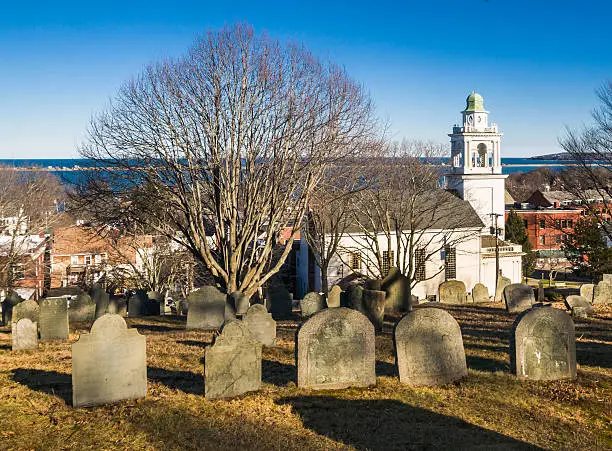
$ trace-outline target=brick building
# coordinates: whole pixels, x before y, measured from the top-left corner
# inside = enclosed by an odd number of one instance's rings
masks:
[[[48,235],[19,235],[15,236],[5,235],[0,235],[0,267],[2,271],[0,278],[0,289],[5,296],[9,289],[15,291],[22,299],[38,299],[43,297],[50,284],[49,244],[50,240]]]

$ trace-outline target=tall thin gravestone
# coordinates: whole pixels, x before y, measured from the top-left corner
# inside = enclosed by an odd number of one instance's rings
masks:
[[[327,308],[337,308],[341,306],[341,298],[343,294],[343,290],[337,285],[334,285],[327,295]]]
[[[2,303],[2,321],[4,325],[9,325],[12,321],[12,311],[15,306],[20,303],[24,301],[18,294],[13,291],[9,291]]]
[[[28,317],[22,318],[16,322],[12,322],[12,351],[23,350],[30,350],[38,348],[38,338],[37,323],[31,321]]]
[[[222,331],[215,339],[214,344],[205,348],[205,397],[209,399],[222,398],[228,398],[241,395],[247,392],[259,390],[261,386],[262,368],[262,344],[253,339],[247,327],[239,321],[231,320],[224,324]]]
[[[134,294],[129,298],[128,305],[128,317],[134,317],[143,316],[147,314],[147,306],[149,299],[146,290],[136,290]]]
[[[90,333],[83,333],[72,346],[72,371],[73,403],[74,407],[99,405],[118,401],[145,397],[147,388],[146,343],[146,338],[135,329],[128,329],[125,321],[121,316],[114,314],[105,314],[94,322]]]
[[[397,267],[392,267],[385,278],[381,281],[381,290],[386,292],[385,311],[388,312],[401,312],[410,310],[411,306],[411,302],[409,293],[410,289],[410,280],[405,276],[401,272]]]
[[[99,284],[95,284],[92,288],[92,297],[96,305],[95,310],[95,319],[99,318],[108,312],[110,296]]]
[[[376,331],[382,331],[384,323],[384,318],[386,298],[386,294],[384,291],[372,290],[363,290],[362,301],[363,309],[365,314],[372,324]]]
[[[272,314],[273,318],[278,319],[289,318],[292,314],[292,298],[291,294],[287,289],[287,288],[281,285],[277,285],[269,288],[267,291],[267,309]]]
[[[69,322],[76,322],[93,321],[95,318],[96,305],[93,299],[85,292],[81,292],[75,297],[71,299],[68,310],[69,316]]]
[[[69,326],[67,300],[66,298],[45,298],[40,301],[40,336],[42,341],[53,340],[66,340],[69,336]]]
[[[297,352],[298,386],[303,388],[322,389],[339,389],[353,386],[362,387],[376,384],[375,365],[375,346],[374,327],[364,315],[357,311],[343,307],[322,310],[303,323],[297,333]]]
[[[594,284],[584,284],[580,286],[580,296],[584,297],[588,302],[593,303],[594,293]]]
[[[503,302],[504,300],[504,288],[512,283],[510,279],[501,275],[500,275],[498,279],[497,286],[496,285],[495,299],[494,297],[495,302]]]

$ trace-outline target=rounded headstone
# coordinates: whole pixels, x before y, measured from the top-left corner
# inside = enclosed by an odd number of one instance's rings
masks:
[[[300,302],[301,313],[302,317],[307,317],[311,316],[321,310],[326,308],[326,303],[324,297],[320,294],[316,292],[308,292]]]
[[[594,294],[594,284],[582,284],[580,288],[580,296],[584,297],[587,301],[591,303],[593,302]]]
[[[510,279],[503,276],[498,277],[497,287],[496,285],[495,299],[494,297],[495,302],[503,302],[504,300],[504,288],[512,283]]]
[[[230,319],[233,315],[227,309],[226,295],[213,286],[205,286],[191,292],[187,298],[189,309],[188,308],[186,328],[191,329],[211,330],[218,329],[222,326],[226,319]]]
[[[534,291],[532,287],[525,284],[518,283],[514,284],[510,284],[504,288],[504,297],[507,313],[519,313],[531,308],[535,302]]]
[[[263,304],[253,304],[247,311],[242,320],[244,324],[250,332],[253,338],[265,346],[274,346],[276,342],[276,322],[268,312]]]
[[[36,301],[32,300],[28,300],[16,304],[13,308],[11,321],[16,323],[23,318],[28,318],[34,323],[38,323],[39,319],[39,305]]]
[[[348,306],[361,312],[365,314],[365,309],[363,305],[363,296],[364,288],[358,285],[350,285],[346,291],[346,297],[348,302]]]
[[[250,300],[248,296],[241,292],[236,291],[230,295],[230,302],[234,307],[236,314],[240,316],[244,315],[250,307]]]
[[[472,291],[473,302],[476,303],[480,303],[489,302],[489,295],[487,287],[483,284],[479,283],[477,283],[474,287]]]
[[[343,290],[338,285],[334,285],[327,295],[327,308],[337,308],[341,306],[341,298],[343,294]]]
[[[30,350],[38,348],[38,338],[37,323],[30,320],[31,319],[26,317],[20,319],[16,322],[12,322],[12,351],[23,350]]]
[[[449,280],[444,282],[439,285],[439,301],[442,303],[465,303],[467,300],[467,294],[465,285],[462,281],[456,280]]]
[[[273,318],[278,319],[289,318],[292,314],[292,298],[291,294],[287,289],[287,288],[281,285],[271,287],[267,289],[267,301],[266,305]]]

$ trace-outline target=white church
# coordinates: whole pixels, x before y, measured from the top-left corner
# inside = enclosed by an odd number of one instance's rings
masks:
[[[439,285],[446,280],[454,279],[463,281],[469,293],[477,282],[484,284],[492,297],[495,293],[497,265],[502,274],[514,283],[522,282],[522,250],[520,245],[503,241],[505,221],[505,177],[502,173],[500,146],[502,134],[495,123],[490,124],[481,94],[473,93],[467,97],[467,106],[462,112],[463,124],[454,126],[450,134],[451,148],[450,169],[445,175],[446,191],[440,190],[450,207],[441,214],[447,216],[460,209],[466,219],[459,228],[454,224],[451,229],[444,229],[448,223],[442,215],[429,229],[419,232],[419,238],[424,244],[440,252],[429,252],[425,249],[419,248],[422,255],[427,255],[412,293],[422,299],[437,299]],[[350,230],[344,234],[337,256],[329,265],[328,278],[329,287],[356,273],[363,275],[369,273],[364,265],[374,260],[369,253],[372,246],[366,245],[366,237],[358,230]],[[321,291],[320,271],[310,258],[306,240],[302,237],[296,262],[296,297],[301,299],[308,291]],[[397,237],[393,237],[390,244],[381,232],[377,247],[386,256],[392,255]],[[447,239],[454,243],[452,248],[444,245]],[[496,251],[499,255],[497,264]]]

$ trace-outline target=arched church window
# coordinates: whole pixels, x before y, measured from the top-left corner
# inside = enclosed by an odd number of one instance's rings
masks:
[[[486,167],[487,165],[487,147],[484,143],[480,143],[477,147],[477,149],[479,157],[479,163],[481,164],[477,165],[481,167]]]

